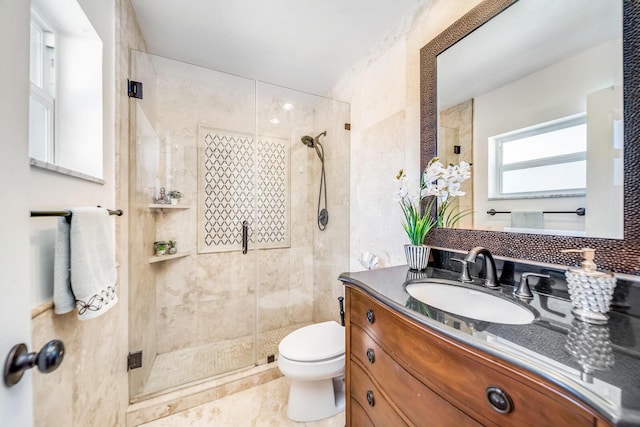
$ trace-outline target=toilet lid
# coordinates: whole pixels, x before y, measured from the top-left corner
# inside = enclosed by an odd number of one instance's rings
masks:
[[[278,348],[279,354],[290,360],[303,362],[318,361],[333,358],[345,353],[345,335],[344,328],[334,321],[328,321],[322,323],[314,324],[303,327],[287,335],[280,343]]]

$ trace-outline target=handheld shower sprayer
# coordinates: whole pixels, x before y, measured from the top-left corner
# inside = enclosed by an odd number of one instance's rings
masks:
[[[324,131],[314,138],[310,136],[306,135],[301,138],[301,142],[309,148],[314,148],[321,162],[321,175],[318,202],[318,209],[317,216],[318,226],[321,231],[324,231],[328,222],[327,200],[326,187],[326,182],[324,162],[324,149],[319,140],[321,136],[326,136],[328,132]],[[321,208],[321,204],[323,192],[324,192],[324,207]]]
[[[306,135],[301,138],[302,143],[307,146],[311,148],[313,148],[315,144],[315,141],[313,137]]]
[[[324,150],[322,145],[318,139],[322,136],[326,136],[327,132],[325,131],[316,136],[315,138],[307,135],[303,136],[301,140],[303,144],[310,148],[314,148],[319,158],[324,162]]]

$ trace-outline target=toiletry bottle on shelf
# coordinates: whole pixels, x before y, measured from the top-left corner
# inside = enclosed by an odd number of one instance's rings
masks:
[[[594,261],[595,255],[595,250],[591,248],[583,248],[581,249],[570,249],[562,250],[563,253],[581,253],[583,258],[580,268],[569,269],[565,273],[569,292],[572,304],[572,312],[576,318],[585,322],[595,324],[605,324],[608,319],[607,313],[612,299],[614,289],[616,285],[616,277],[611,273],[598,271],[597,266]]]

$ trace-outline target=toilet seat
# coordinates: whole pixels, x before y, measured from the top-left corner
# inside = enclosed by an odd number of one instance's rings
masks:
[[[280,343],[278,347],[279,354],[290,361],[305,362],[316,362],[344,356],[345,350],[345,335],[344,328],[335,321],[329,321],[306,326],[295,331],[286,336]]]

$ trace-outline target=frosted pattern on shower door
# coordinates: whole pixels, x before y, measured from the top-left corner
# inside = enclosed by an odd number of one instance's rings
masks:
[[[198,153],[198,253],[237,251],[242,250],[242,221],[249,221],[249,241],[255,244],[256,236],[254,232],[254,209],[257,208],[258,235],[258,248],[278,248],[289,247],[290,240],[289,229],[289,142],[283,139],[266,137],[260,137],[257,149],[252,135],[242,133],[199,126],[198,135],[199,148]],[[258,164],[256,181],[256,160]]]

